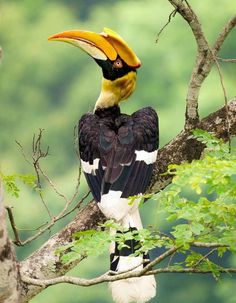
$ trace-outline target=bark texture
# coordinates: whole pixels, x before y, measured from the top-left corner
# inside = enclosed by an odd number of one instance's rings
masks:
[[[18,263],[16,259],[14,247],[9,239],[7,232],[5,218],[5,210],[3,204],[3,189],[0,180],[0,303],[18,303],[20,295],[21,290],[19,274]]]

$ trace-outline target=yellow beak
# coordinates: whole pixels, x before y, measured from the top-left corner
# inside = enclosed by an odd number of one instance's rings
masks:
[[[96,59],[102,60],[106,60],[108,59],[112,61],[116,60],[119,55],[129,67],[137,68],[141,66],[141,62],[133,51],[123,39],[115,32],[107,28],[104,28],[103,32],[99,34],[97,33],[87,31],[75,30],[62,32],[49,37],[48,40],[53,41],[61,41],[69,43],[74,45],[80,48],[91,56]]]

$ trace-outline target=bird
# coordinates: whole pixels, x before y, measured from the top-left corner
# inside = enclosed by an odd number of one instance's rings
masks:
[[[81,166],[92,194],[98,206],[107,219],[111,219],[119,223],[126,231],[134,231],[143,229],[138,206],[142,195],[147,189],[150,183],[154,164],[156,160],[159,143],[159,135],[158,116],[155,110],[149,106],[140,109],[129,115],[121,112],[120,102],[128,99],[135,89],[136,83],[137,70],[141,65],[141,61],[123,38],[117,32],[105,27],[101,33],[81,30],[71,30],[58,33],[51,36],[47,40],[65,42],[76,46],[91,56],[102,70],[102,79],[101,90],[93,111],[82,115],[78,125],[78,137]],[[156,296],[156,283],[154,275],[149,275],[110,282],[109,284],[114,302],[119,303],[128,303],[132,302],[143,303]],[[132,239],[125,242],[125,247],[118,249],[118,243],[112,243],[110,249],[110,270],[116,272],[132,270],[134,271],[142,269],[149,262],[149,255],[145,254],[137,256],[133,254],[142,243],[140,243]],[[130,197],[135,196],[134,203],[129,203]],[[112,229],[111,234],[117,233]]]

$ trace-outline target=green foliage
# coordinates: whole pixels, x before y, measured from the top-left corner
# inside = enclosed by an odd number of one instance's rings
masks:
[[[234,199],[236,192],[235,176],[236,172],[236,155],[233,149],[230,154],[228,144],[201,130],[195,130],[192,136],[206,145],[202,159],[193,161],[192,163],[183,163],[179,165],[174,164],[169,166],[167,173],[173,175],[173,180],[171,186],[166,190],[151,197],[158,200],[160,212],[164,213],[167,220],[173,223],[170,231],[170,235],[164,235],[158,230],[142,229],[138,231],[131,231],[123,228],[111,219],[101,226],[105,230],[91,230],[74,234],[75,240],[69,247],[62,248],[66,252],[62,257],[63,262],[70,262],[83,256],[96,255],[104,252],[112,241],[117,242],[119,250],[124,247],[127,240],[133,239],[140,243],[134,255],[139,255],[147,252],[156,247],[164,247],[169,248],[174,245],[178,246],[181,253],[188,253],[183,262],[173,264],[174,267],[193,267],[205,271],[211,271],[216,280],[222,267],[210,261],[208,257],[194,251],[191,246],[195,242],[200,242],[208,244],[218,243],[219,247],[212,250],[210,254],[216,249],[218,253],[218,257],[222,257],[227,251],[234,253],[236,252],[236,207]],[[196,199],[192,200],[188,198],[190,192],[196,193]],[[121,232],[109,234],[109,229],[118,230]],[[135,198],[132,196],[131,204]],[[147,198],[144,194],[143,199]]]
[[[20,189],[17,183],[19,181],[34,189],[37,187],[36,182],[36,178],[34,175],[28,174],[22,174],[4,175],[1,171],[0,173],[0,178],[3,182],[7,191],[7,192],[13,196],[18,198],[19,196]]]
[[[122,226],[112,220],[109,220],[100,226],[101,230],[89,230],[77,232],[73,235],[74,239],[72,243],[57,250],[56,253],[60,255],[63,263],[69,263],[77,259],[79,259],[85,256],[97,256],[102,254],[107,251],[110,244],[115,241],[118,245],[118,250],[128,246],[124,243],[128,240],[134,239],[142,244],[137,247],[137,250],[134,255],[136,256],[141,254],[146,253],[151,249],[155,247],[161,247],[167,243],[169,239],[164,240],[164,238],[161,238],[156,232],[152,232],[147,229],[135,230],[131,231],[122,227]],[[113,232],[115,233],[110,234],[111,229],[115,231],[119,231],[119,233]]]
[[[235,199],[236,193],[236,154],[234,149],[230,154],[228,145],[209,134],[200,130],[196,130],[193,135],[206,145],[203,158],[200,160],[195,160],[191,163],[183,163],[180,165],[170,165],[167,173],[174,175],[172,184],[168,190],[159,194],[157,198],[161,204],[162,211],[168,214],[167,220],[172,221],[184,220],[185,222],[174,226],[171,233],[175,238],[177,244],[189,248],[191,242],[195,241],[210,242],[216,242],[220,244],[229,246],[230,250],[236,252],[236,221],[235,223],[236,211]],[[197,194],[194,201],[188,199],[190,192]],[[223,253],[221,249],[220,256]]]
[[[104,231],[90,230],[78,232],[73,235],[75,240],[71,244],[64,247],[56,251],[56,253],[62,255],[61,259],[63,263],[69,263],[77,259],[79,259],[85,256],[97,256],[103,253],[107,250],[108,245],[110,244],[112,240],[108,232]]]

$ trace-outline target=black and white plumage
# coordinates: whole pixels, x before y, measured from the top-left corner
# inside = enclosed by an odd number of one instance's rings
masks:
[[[158,126],[158,118],[156,112],[150,107],[144,108],[130,115],[121,114],[118,106],[105,109],[98,109],[94,113],[85,114],[81,119],[79,125],[79,143],[82,168],[85,174],[88,184],[95,199],[98,203],[99,207],[106,217],[114,219],[121,223],[125,227],[131,229],[141,229],[142,225],[138,208],[138,200],[130,206],[129,201],[129,197],[143,194],[149,185],[152,173],[153,165],[156,160],[159,139]],[[145,302],[145,293],[137,291],[140,289],[145,289],[152,294],[155,292],[155,281],[153,276],[147,276],[136,279],[134,288],[130,287],[130,282],[126,280],[111,283],[113,295],[117,300],[117,302],[125,302],[126,298],[135,297],[139,293],[140,302]],[[135,252],[135,248],[138,244],[135,240],[131,240],[126,243],[128,247],[119,251],[115,243],[110,247],[111,270],[116,271],[122,271],[137,266],[149,256],[128,257]],[[126,290],[126,293],[120,291],[121,288]],[[130,293],[127,297],[127,292]]]
[[[123,39],[112,30],[105,28],[103,32],[99,34],[91,32],[76,30],[63,32],[52,36],[48,40],[58,40],[73,44],[88,53],[102,69],[103,75],[101,92],[95,105],[94,113],[89,113],[82,116],[79,123],[79,146],[82,168],[91,191],[101,210],[108,219],[114,219],[127,230],[138,230],[142,228],[142,224],[138,208],[139,196],[145,192],[150,182],[154,162],[156,161],[159,138],[158,119],[156,112],[150,107],[146,107],[135,112],[131,115],[122,114],[118,104],[129,97],[135,89],[136,79],[136,70],[140,67],[141,63],[137,56]],[[110,283],[113,299],[117,303],[129,303],[133,302],[142,303],[146,302],[156,295],[156,283],[153,275],[121,280]],[[116,243],[112,243],[110,250],[110,268],[114,271],[139,270],[148,262],[149,256],[145,255],[136,257],[132,256],[137,248],[142,244],[132,239],[126,242],[126,247],[119,250]],[[128,199],[133,196],[138,196],[131,205]],[[117,232],[115,230],[111,230],[112,235]]]
[[[95,199],[100,207],[107,217],[111,217],[119,221],[125,216],[129,207],[125,201],[123,211],[114,205],[114,211],[112,207],[115,202],[120,203],[120,199],[126,199],[135,195],[143,194],[149,184],[152,172],[152,168],[157,156],[158,140],[159,136],[158,131],[158,118],[156,113],[150,106],[137,111],[131,115],[121,114],[118,105],[108,108],[96,110],[94,114],[90,113],[83,115],[79,124],[79,146],[82,168],[85,174],[88,184]]]

